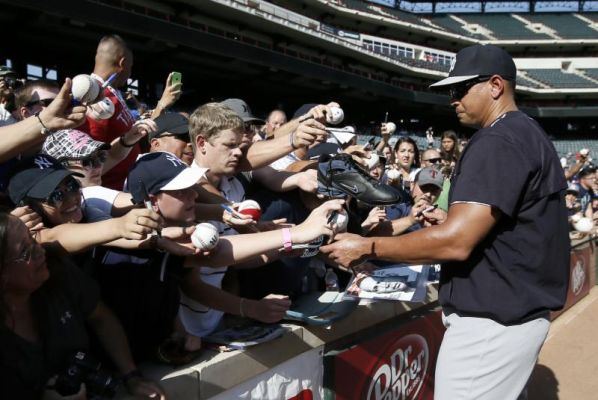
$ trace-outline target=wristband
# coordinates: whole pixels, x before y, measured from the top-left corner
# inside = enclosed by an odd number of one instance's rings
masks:
[[[120,136],[122,137],[119,137],[119,143],[124,147],[129,148],[135,146],[136,142],[131,144],[127,144],[124,139],[124,136]]]
[[[291,252],[292,250],[292,243],[290,229],[288,228],[284,228],[282,229],[283,241],[283,247],[285,251],[286,252]]]
[[[298,149],[298,146],[295,145],[294,140],[294,136],[295,132],[292,132],[289,136],[289,141],[291,148],[295,150]]]
[[[39,111],[34,114],[34,115],[38,120],[42,127],[41,130],[41,135],[44,136],[45,136],[52,133],[52,131],[48,128],[45,125],[41,119],[40,115],[39,115],[41,111]]]

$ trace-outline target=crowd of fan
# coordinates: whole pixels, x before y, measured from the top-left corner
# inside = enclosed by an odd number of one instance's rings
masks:
[[[16,74],[6,67],[0,68],[0,189],[4,210],[0,214],[0,377],[11,398],[30,398],[55,393],[56,376],[66,369],[76,351],[90,351],[113,365],[132,394],[164,396],[160,386],[140,375],[135,362],[150,360],[176,364],[191,362],[202,348],[202,338],[227,325],[229,314],[267,323],[280,322],[294,299],[306,292],[323,289],[322,264],[333,265],[320,254],[300,257],[301,251],[284,252],[285,242],[308,243],[322,235],[334,236],[328,215],[344,207],[350,216],[348,231],[365,235],[395,235],[443,222],[448,212],[449,178],[465,144],[450,130],[441,135],[441,149],[434,149],[432,131],[428,131],[428,148],[420,150],[410,137],[401,137],[393,144],[385,124],[381,124],[381,141],[370,145],[357,146],[355,134],[333,137],[325,124],[325,116],[336,103],[304,105],[288,120],[284,110],[273,110],[264,121],[254,116],[246,102],[236,98],[202,105],[190,113],[172,111],[183,88],[168,77],[161,100],[149,112],[139,102],[132,111],[118,88],[125,85],[132,69],[132,53],[121,38],[111,34],[99,42],[92,76],[101,83],[116,72],[117,76],[102,94],[115,105],[113,116],[99,121],[90,116],[91,106],[72,103],[70,79],[61,86],[50,80],[32,80],[17,86]],[[409,192],[413,201],[386,207],[370,207],[353,198],[328,200],[316,195],[318,156],[337,152],[349,153],[374,179]],[[573,181],[566,196],[573,223],[583,215],[594,221],[598,205],[595,168],[587,166],[588,154],[581,151],[578,162],[566,171]],[[199,221],[209,221],[219,230],[220,242],[212,251],[200,251],[191,244],[190,236]],[[235,211],[243,199],[257,200],[263,212],[260,222]],[[80,388],[76,398],[85,398],[84,388]]]

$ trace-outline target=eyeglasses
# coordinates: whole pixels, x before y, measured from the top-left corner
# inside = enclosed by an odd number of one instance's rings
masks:
[[[452,85],[449,89],[449,95],[451,99],[459,100],[463,98],[469,91],[473,86],[479,83],[487,81],[492,77],[490,76],[480,76],[482,77],[475,78],[471,80],[456,84]]]
[[[33,258],[35,253],[36,259],[40,254],[41,256],[41,251],[36,251],[37,249],[42,247],[36,241],[32,241],[32,243],[22,251],[18,258],[13,259],[13,262],[18,263],[29,264]]]
[[[59,188],[56,189],[50,193],[50,195],[43,201],[49,205],[57,207],[61,204],[65,197],[67,193],[77,193],[80,189],[80,185],[78,181],[73,178],[69,178],[69,179],[66,183],[64,190]]]
[[[40,105],[43,107],[48,107],[53,100],[54,102],[54,98],[50,98],[52,99],[40,99],[31,101],[25,104],[25,107],[30,108],[34,106],[39,104]]]
[[[432,158],[428,159],[421,160],[424,161],[431,163],[439,163],[443,160],[440,158]]]

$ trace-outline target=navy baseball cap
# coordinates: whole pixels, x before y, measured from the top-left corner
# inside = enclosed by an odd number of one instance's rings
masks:
[[[433,84],[429,87],[441,87],[471,80],[479,77],[486,76],[499,75],[505,79],[511,81],[515,81],[517,72],[515,64],[511,56],[506,51],[499,47],[489,44],[485,45],[477,44],[465,48],[459,51],[453,61],[448,77]]]
[[[26,159],[17,164],[14,169],[8,185],[8,193],[12,202],[17,205],[26,198],[30,198],[42,200],[48,197],[59,185],[65,177],[72,176],[77,176],[82,177],[83,175],[71,171],[62,166],[56,159],[47,155],[39,154],[31,158]]]
[[[143,203],[147,198],[147,194],[156,194],[163,191],[179,190],[189,188],[196,184],[205,174],[208,168],[190,168],[177,157],[173,154],[169,152],[154,152],[146,154],[139,158],[129,171],[126,186],[127,191],[131,193],[134,203],[139,204]]]

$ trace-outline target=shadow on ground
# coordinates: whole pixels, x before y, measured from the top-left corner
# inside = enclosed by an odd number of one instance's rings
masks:
[[[528,385],[528,400],[558,400],[559,398],[558,391],[559,393],[559,383],[553,371],[545,365],[537,364],[530,378]]]

